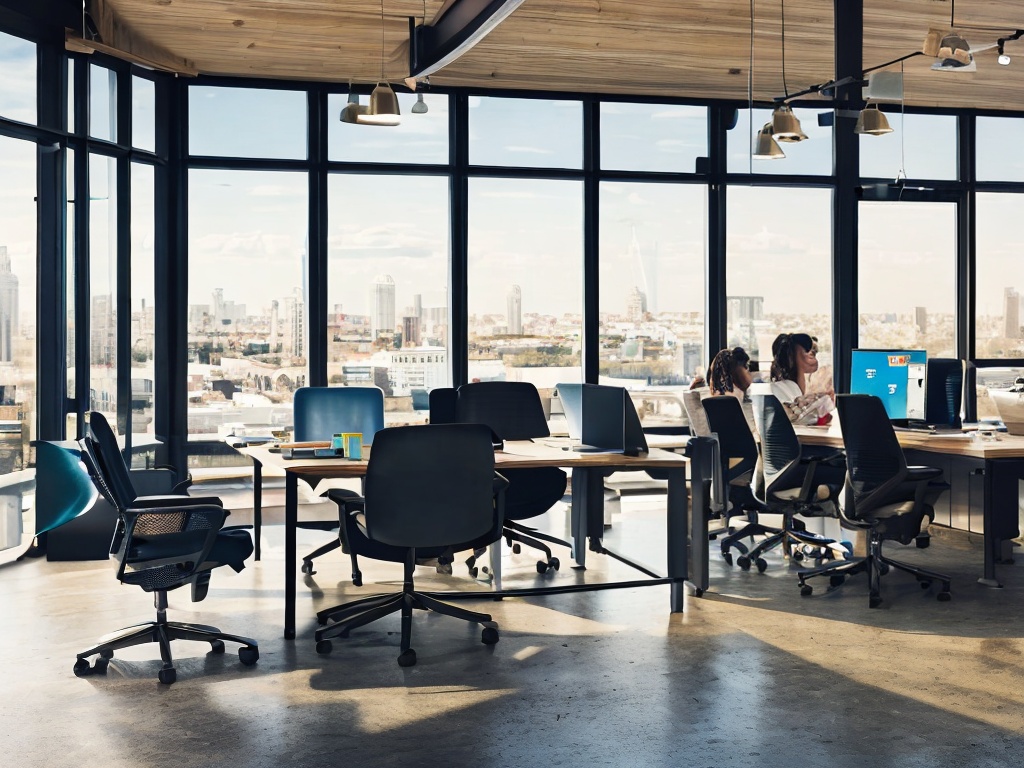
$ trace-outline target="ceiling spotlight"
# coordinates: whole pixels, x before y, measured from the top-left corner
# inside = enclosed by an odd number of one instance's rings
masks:
[[[773,160],[786,158],[785,154],[773,136],[773,126],[771,122],[767,122],[755,136],[752,154],[753,159],[766,159]]]
[[[410,111],[415,114],[423,114],[428,112],[428,105],[424,100],[423,93],[417,94],[417,99]]]
[[[1004,66],[1008,66],[1011,62],[1010,56],[1005,54],[1002,40],[1000,40],[998,47],[998,55],[997,60],[998,64]]]
[[[936,55],[937,61],[932,65],[931,69],[939,71],[954,71],[967,72],[976,71],[976,64],[969,44],[964,37],[955,32],[948,32],[941,40]]]
[[[785,142],[797,142],[808,138],[803,132],[799,121],[789,106],[785,104],[781,104],[773,111],[771,125],[773,138],[778,141]]]

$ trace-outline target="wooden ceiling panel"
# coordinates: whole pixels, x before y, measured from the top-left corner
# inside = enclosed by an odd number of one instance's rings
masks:
[[[747,98],[751,27],[750,0],[528,0],[470,52],[430,78],[435,85],[710,98]],[[370,83],[380,76],[382,30],[379,0],[86,0],[106,44],[160,66],[185,72],[323,81]],[[833,78],[834,56],[832,3],[819,0],[754,0],[753,92],[756,100],[768,100]],[[999,67],[993,50],[976,53],[977,73],[931,72],[931,60],[920,56],[904,63],[907,104],[939,106],[975,105],[1024,110],[1024,43],[1009,43],[1006,52],[1020,51],[1020,66]],[[928,28],[949,29],[952,4],[949,0],[864,0],[864,67],[871,67],[919,49]],[[1024,26],[1024,4],[1000,0],[960,0],[955,6],[957,27],[977,49]],[[385,0],[384,45],[387,79],[397,82],[406,75],[408,16],[433,18],[443,0]],[[785,14],[785,84],[783,80],[782,10]]]

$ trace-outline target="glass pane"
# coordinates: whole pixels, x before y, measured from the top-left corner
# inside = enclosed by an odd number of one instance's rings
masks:
[[[189,151],[194,155],[288,159],[303,159],[307,157],[307,104],[305,91],[291,91],[225,87],[193,86],[189,89]]]
[[[600,187],[600,381],[637,390],[638,411],[645,426],[685,425],[681,394],[704,365],[704,274],[706,230],[706,187],[702,185],[678,185],[605,182]]]
[[[909,114],[887,112],[887,119],[894,132],[878,136],[862,135],[860,142],[860,176],[894,179],[903,171],[902,175],[907,178],[952,180],[957,178],[957,131],[956,116]]]
[[[602,169],[695,173],[697,157],[707,157],[707,107],[605,102],[600,105],[601,165]]]
[[[154,236],[154,170],[152,166],[137,163],[132,165],[131,190],[131,326],[130,330],[131,362],[131,432],[136,433],[154,433],[153,415],[155,320]]]
[[[1022,331],[1021,295],[1024,291],[1024,265],[1020,260],[1019,228],[1024,212],[1024,195],[1012,194],[978,193],[976,199],[977,207],[976,250],[976,275],[977,283],[975,325],[976,331],[976,358],[1024,358],[1024,335]]]
[[[22,533],[32,534],[32,524],[25,525],[22,518],[24,481],[32,479],[30,474],[10,476],[35,465],[34,451],[29,442],[35,438],[36,408],[36,202],[36,147],[33,143],[0,136],[0,165],[4,174],[0,190],[0,549],[20,545]]]
[[[998,405],[991,391],[1006,390],[1014,387],[1016,380],[1024,376],[1024,366],[1009,364],[1005,366],[985,367],[979,366],[976,370],[977,417],[979,421],[988,420],[1002,420]],[[1017,397],[1009,397],[1010,408],[1017,404]],[[1007,396],[1003,396],[1005,406]]]
[[[769,380],[772,342],[779,333],[807,333],[818,338],[819,371],[808,382],[808,387],[822,392],[832,385],[831,257],[832,195],[831,190],[732,186],[728,190],[727,223],[727,329],[729,346],[743,346],[754,361],[758,361],[762,380]]]
[[[291,424],[291,406],[294,390],[307,383],[306,347],[308,180],[305,173],[210,170],[189,171],[188,387],[189,393],[188,416],[191,466],[205,465],[196,457],[206,455],[201,442],[217,440],[218,428],[231,423],[286,426]],[[238,454],[224,458],[232,464],[249,464]]]
[[[10,119],[32,124],[37,122],[36,97],[37,73],[36,44],[0,31],[0,115]]]
[[[581,381],[583,209],[581,182],[540,180],[472,178],[469,187],[469,225],[468,240],[469,376],[471,380],[531,381],[545,394],[558,383]]]
[[[72,133],[76,131],[75,118],[75,60],[70,57],[67,61],[67,102],[66,106],[67,112],[67,130]]]
[[[89,70],[90,74],[89,90],[90,96],[89,134],[93,137],[109,141],[117,141],[116,128],[117,123],[116,116],[116,72],[92,63]]]
[[[132,80],[132,146],[149,151],[155,151],[155,108],[156,90],[154,81],[133,75]]]
[[[755,109],[753,128],[750,121],[750,112],[746,109],[739,110],[737,124],[728,131],[727,147],[728,151],[728,172],[780,175],[830,175],[833,171],[832,126],[818,126],[818,115],[830,111],[804,108],[793,108],[794,112],[808,138],[800,142],[779,144],[786,157],[776,160],[753,159],[752,154],[756,131],[772,119],[772,109]]]
[[[349,101],[346,94],[332,94],[328,96],[328,125],[329,159],[335,161],[448,164],[449,158],[449,126],[448,97],[444,95],[398,93],[401,117],[400,125],[387,127],[342,123],[339,118],[341,111]],[[369,97],[365,94],[359,97],[361,104],[366,105]],[[427,108],[426,113],[413,113],[414,106],[418,109]],[[423,103],[416,107],[418,97]]]
[[[433,176],[367,176],[331,175],[329,185],[328,377],[331,385],[354,386],[373,384],[384,390],[388,426],[426,421],[427,394],[432,388],[450,386],[448,283],[450,257],[448,177]],[[401,211],[399,216],[381,216],[384,211]]]
[[[469,100],[469,163],[479,165],[554,168],[582,168],[582,103],[577,101],[523,99],[473,96]]]
[[[979,180],[990,181],[1024,181],[1024,161],[1016,150],[1024,141],[1024,120],[1017,118],[991,117],[978,116],[976,120],[976,175]]]
[[[955,357],[955,275],[956,253],[956,205],[951,203],[910,203],[862,202],[859,207],[859,276],[858,299],[860,318],[859,347],[886,349],[925,349],[929,357]]]
[[[117,424],[117,356],[116,352],[117,334],[116,181],[116,167],[114,158],[90,154],[89,179],[90,194],[89,207],[90,331],[90,401],[88,409],[102,411],[111,424]]]

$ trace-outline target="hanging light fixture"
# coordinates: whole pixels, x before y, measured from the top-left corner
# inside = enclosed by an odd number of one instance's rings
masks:
[[[798,142],[808,138],[803,132],[799,120],[787,104],[781,104],[773,110],[771,126],[773,138],[782,142]]]
[[[358,95],[354,93],[350,92],[348,97],[348,101],[341,111],[339,118],[341,122],[355,124],[359,122],[358,117],[366,114],[368,108],[360,104]]]
[[[369,107],[366,113],[358,115],[357,120],[360,124],[368,124],[386,126],[400,125],[400,111],[397,97],[385,78],[385,35],[384,2],[381,0],[381,73],[379,81],[371,94]]]
[[[871,104],[869,103],[859,114],[854,131],[858,134],[877,135],[890,134],[893,130],[884,114],[880,110],[877,103]]]
[[[771,122],[767,122],[757,134],[755,137],[752,150],[752,157],[755,159],[766,159],[771,160],[784,159],[786,155],[773,136],[773,128]]]
[[[411,108],[411,112],[415,114],[423,114],[428,112],[428,106],[424,99],[423,94],[419,93],[417,96],[417,100]]]

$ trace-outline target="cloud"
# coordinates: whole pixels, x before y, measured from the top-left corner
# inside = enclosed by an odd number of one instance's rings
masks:
[[[544,148],[518,145],[506,145],[504,148],[507,152],[512,153],[529,154],[550,155],[555,154],[553,150]]]
[[[707,109],[704,107],[688,106],[679,106],[675,107],[665,108],[651,114],[651,119],[657,120],[668,119],[692,119],[704,121],[707,117]]]

